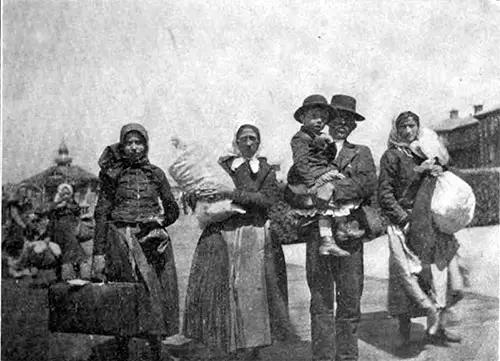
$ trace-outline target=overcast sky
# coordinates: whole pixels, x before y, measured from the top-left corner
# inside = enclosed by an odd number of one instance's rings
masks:
[[[500,7],[497,0],[464,0],[418,1],[414,0],[350,1],[259,0],[159,1],[67,1],[3,0],[3,182],[18,181],[51,166],[60,142],[64,138],[76,163],[97,174],[97,159],[105,146],[118,140],[119,127],[130,121],[139,121],[147,127],[151,140],[150,160],[164,169],[174,161],[169,139],[173,135],[202,140],[218,154],[230,143],[236,124],[249,120],[261,127],[267,156],[287,169],[291,162],[290,139],[300,126],[291,116],[307,95],[319,92],[329,98],[338,92],[357,97],[359,111],[367,118],[351,136],[352,141],[370,145],[377,162],[385,148],[392,117],[398,112],[410,109],[420,114],[424,124],[447,117],[450,109],[457,108],[463,116],[471,113],[473,104],[483,104],[487,108],[500,105]]]

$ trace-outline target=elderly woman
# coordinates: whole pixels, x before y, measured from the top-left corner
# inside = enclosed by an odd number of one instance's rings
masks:
[[[391,223],[388,228],[390,254],[389,263],[389,296],[388,300],[389,312],[399,319],[400,335],[405,346],[410,338],[411,317],[428,315],[427,338],[430,343],[460,342],[460,337],[446,330],[442,321],[442,311],[448,306],[447,301],[449,297],[446,280],[443,276],[456,253],[457,243],[453,236],[446,235],[438,231],[432,222],[430,210],[430,202],[437,175],[444,171],[438,159],[427,160],[425,156],[415,145],[422,132],[418,115],[408,111],[401,114],[394,120],[388,143],[388,148],[381,158],[378,194],[380,207]],[[419,234],[414,230],[425,224],[426,231]]]
[[[50,234],[52,241],[61,247],[61,256],[60,265],[56,270],[57,278],[60,280],[70,278],[74,278],[77,274],[79,277],[79,265],[86,258],[86,254],[76,238],[76,230],[78,225],[80,213],[80,208],[74,199],[74,194],[73,187],[69,184],[63,183],[58,186],[57,192],[50,206],[49,216],[50,222]]]
[[[194,254],[187,292],[184,323],[184,334],[202,343],[213,350],[219,351],[225,354],[234,353],[238,358],[251,359],[258,357],[259,348],[270,345],[273,338],[282,340],[295,335],[288,319],[286,274],[284,260],[281,246],[273,244],[269,235],[268,211],[275,199],[277,184],[275,172],[265,159],[257,156],[261,141],[260,131],[253,125],[244,125],[239,127],[234,138],[232,154],[219,159],[219,164],[233,179],[234,187],[220,186],[204,195],[218,195],[229,199],[246,210],[245,214],[234,215],[225,221],[207,226],[202,233]]]
[[[141,314],[139,322],[150,342],[153,359],[160,360],[162,337],[174,335],[178,332],[179,313],[177,277],[172,246],[165,228],[175,222],[179,216],[179,209],[171,191],[170,186],[163,171],[148,161],[148,134],[143,125],[132,123],[124,126],[120,133],[120,142],[107,147],[99,159],[101,188],[95,211],[96,230],[94,245],[93,277],[118,282],[142,282],[147,290],[149,314]],[[128,338],[118,338],[118,355],[121,360],[128,359]]]

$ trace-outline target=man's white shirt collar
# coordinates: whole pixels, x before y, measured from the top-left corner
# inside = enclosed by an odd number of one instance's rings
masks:
[[[335,159],[337,159],[341,150],[342,150],[343,146],[345,142],[345,140],[343,139],[341,140],[334,140],[334,142],[336,146],[336,154]]]

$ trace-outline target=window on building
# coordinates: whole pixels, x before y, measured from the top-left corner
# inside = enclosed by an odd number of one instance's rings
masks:
[[[493,142],[491,142],[488,147],[489,153],[488,161],[491,165],[491,163],[495,163],[495,159],[496,147],[497,145]]]

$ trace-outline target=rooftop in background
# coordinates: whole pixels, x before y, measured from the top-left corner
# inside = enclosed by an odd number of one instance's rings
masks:
[[[480,119],[491,113],[496,112],[500,112],[500,103],[486,110],[480,111],[473,116]]]
[[[98,178],[97,176],[76,165],[72,164],[72,158],[70,157],[68,147],[63,140],[58,150],[58,155],[54,160],[55,165],[54,165],[39,173],[21,181],[21,183],[35,185],[42,188],[49,187],[54,187],[63,182],[72,184],[73,186],[82,184],[93,183],[97,184]]]
[[[464,127],[469,125],[478,123],[479,121],[471,115],[464,117],[459,117],[459,111],[454,109],[450,111],[450,116],[447,118],[433,123],[432,128],[436,131],[443,131],[452,130],[458,128]]]
[[[451,109],[449,117],[442,120],[431,123],[432,129],[436,131],[450,131],[459,128],[465,127],[479,122],[478,118],[480,119],[489,114],[496,111],[500,111],[500,104],[495,106],[484,111],[482,105],[474,105],[474,114],[469,115],[464,117],[459,117],[459,111],[455,109]]]

